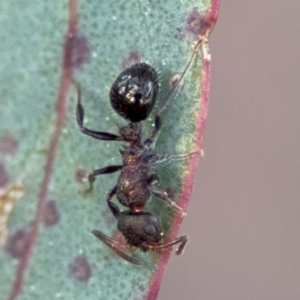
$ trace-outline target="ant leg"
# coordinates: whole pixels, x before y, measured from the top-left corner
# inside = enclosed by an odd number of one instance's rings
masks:
[[[119,208],[111,201],[115,194],[116,194],[118,186],[117,185],[113,187],[113,188],[108,194],[106,198],[107,203],[112,213],[116,219],[118,219],[120,212]]]
[[[161,128],[162,124],[161,116],[163,112],[167,107],[171,101],[176,95],[180,90],[182,87],[184,78],[186,75],[199,49],[201,45],[207,41],[207,37],[200,37],[200,38],[194,47],[193,52],[190,59],[187,64],[180,76],[175,82],[169,90],[167,94],[164,99],[162,106],[157,113],[155,117],[155,127],[151,135],[145,142],[151,150],[154,148],[158,133]]]
[[[187,159],[199,153],[198,151],[195,151],[187,154],[175,155],[150,155],[149,158],[148,164],[151,168],[152,167],[160,165],[163,165],[173,161],[177,161]]]
[[[120,250],[119,251],[118,246],[122,246],[122,244],[115,240],[105,235],[101,232],[97,230],[92,230],[92,234],[93,234],[116,254],[125,260],[135,265],[143,265],[143,263],[138,260],[131,257],[126,254]]]
[[[118,171],[122,169],[123,167],[123,165],[114,165],[112,166],[108,166],[100,169],[94,170],[90,173],[88,175],[89,188],[88,189],[84,191],[84,193],[88,193],[88,192],[92,191],[93,187],[93,184],[96,178],[96,176],[100,175],[113,173]]]
[[[203,37],[202,36],[194,46],[192,54],[189,61],[188,62],[180,76],[174,83],[168,92],[164,99],[163,104],[160,109],[156,114],[156,118],[159,118],[164,110],[165,110],[171,101],[182,87],[184,78],[186,75],[201,45],[207,41],[207,38]]]
[[[76,116],[77,122],[80,129],[82,133],[92,137],[96,139],[110,141],[121,141],[125,140],[121,137],[117,135],[105,132],[103,132],[91,130],[87,128],[83,125],[84,121],[84,109],[82,104],[81,103],[81,89],[78,83],[73,80],[75,79],[71,79],[71,80],[77,91],[77,99]]]
[[[150,152],[154,149],[158,134],[162,126],[162,124],[161,115],[156,115],[155,118],[155,127],[151,135],[144,143],[147,147],[148,146]]]
[[[180,207],[174,202],[172,200],[168,195],[166,191],[158,189],[157,186],[158,182],[159,184],[159,179],[157,175],[158,174],[151,174],[148,178],[147,180],[149,189],[153,195],[169,204],[171,206],[178,212],[183,216],[185,216],[186,215],[182,208]]]
[[[186,214],[181,207],[180,207],[170,198],[168,196],[167,192],[163,190],[158,189],[154,187],[152,187],[151,190],[152,194],[158,198],[164,201],[174,208],[177,212],[178,212],[183,216],[187,215]]]
[[[163,250],[177,244],[179,244],[178,248],[176,250],[176,255],[180,255],[183,252],[186,245],[188,241],[188,237],[185,235],[175,239],[172,241],[165,244],[159,245],[155,245],[145,244],[144,246],[149,250],[156,251]]]
[[[152,187],[156,187],[159,182],[159,178],[157,174],[152,174],[150,175],[149,175],[147,179],[146,178],[149,188],[150,186],[150,190],[152,190]]]

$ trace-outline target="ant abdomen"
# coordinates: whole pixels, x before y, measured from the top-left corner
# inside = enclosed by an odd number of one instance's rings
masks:
[[[139,122],[146,119],[151,112],[155,104],[159,87],[158,77],[157,73],[153,67],[146,63],[137,63],[121,72],[114,82],[110,91],[110,101],[112,106],[117,113],[124,118],[129,120],[132,122]]]

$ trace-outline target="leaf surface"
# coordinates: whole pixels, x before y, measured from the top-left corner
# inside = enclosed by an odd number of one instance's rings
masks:
[[[162,254],[127,250],[128,254],[144,262],[144,266],[138,267],[125,262],[114,254],[91,234],[91,229],[97,229],[112,237],[117,237],[116,223],[105,202],[106,193],[116,184],[118,173],[97,178],[93,192],[83,196],[79,191],[88,187],[83,179],[86,172],[106,166],[120,164],[119,142],[98,141],[81,134],[75,121],[76,91],[69,80],[72,75],[82,87],[82,102],[85,108],[85,124],[88,128],[118,134],[116,123],[127,124],[110,107],[108,95],[111,85],[122,69],[137,61],[146,61],[159,70],[161,82],[155,114],[169,88],[168,81],[173,74],[182,71],[190,58],[193,45],[199,36],[210,30],[216,21],[219,1],[117,1],[84,1],[56,2],[45,0],[28,2],[12,0],[0,4],[1,41],[0,90],[1,100],[0,159],[0,296],[6,299],[156,299],[163,273],[171,251],[166,251]],[[203,45],[185,78],[184,88],[176,96],[163,114],[163,125],[154,153],[169,154],[183,154],[199,150],[207,113],[210,61],[207,45]],[[160,176],[160,186],[172,193],[178,204],[185,209],[188,201],[198,160],[197,155],[189,161],[177,162],[154,169]],[[153,198],[146,209],[161,217],[164,233],[168,240],[177,237],[182,218],[160,200]],[[146,139],[153,127],[153,114],[143,124],[143,134]]]

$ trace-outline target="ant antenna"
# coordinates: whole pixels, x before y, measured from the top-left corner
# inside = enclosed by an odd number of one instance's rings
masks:
[[[122,245],[117,241],[105,235],[101,232],[97,230],[92,230],[92,234],[93,234],[100,240],[116,254],[118,255],[125,260],[135,265],[144,265],[140,261],[126,254],[117,248]]]

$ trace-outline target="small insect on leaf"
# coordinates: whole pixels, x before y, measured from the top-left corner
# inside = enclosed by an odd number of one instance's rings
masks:
[[[81,90],[79,84],[73,80],[78,95],[77,106],[77,122],[82,133],[99,140],[110,141],[122,141],[129,144],[120,150],[123,165],[113,165],[92,171],[88,176],[89,187],[85,192],[90,192],[93,188],[93,184],[97,176],[117,172],[121,172],[117,183],[107,195],[106,202],[112,214],[117,219],[117,228],[123,235],[129,247],[135,247],[145,252],[150,251],[160,252],[175,245],[179,245],[176,254],[181,254],[188,241],[187,235],[181,236],[170,241],[165,240],[159,218],[152,213],[144,211],[145,207],[152,195],[170,205],[178,213],[184,216],[184,211],[169,197],[167,192],[159,187],[159,176],[155,174],[149,174],[150,168],[176,161],[187,160],[198,152],[178,155],[160,155],[152,154],[162,125],[162,114],[171,101],[183,87],[185,76],[198,51],[204,40],[200,39],[195,46],[191,57],[182,73],[176,75],[173,79],[168,92],[162,101],[162,105],[155,116],[155,126],[151,135],[143,143],[142,138],[142,127],[141,122],[148,118],[156,102],[159,87],[158,76],[154,68],[146,63],[139,63],[132,65],[119,74],[113,84],[110,91],[110,100],[112,108],[123,118],[131,122],[125,126],[119,126],[119,135],[89,129],[84,126],[84,110],[81,100]],[[125,260],[136,265],[142,265],[140,261],[129,256],[119,249],[120,243],[97,230],[91,232],[115,253]],[[118,201],[128,209],[122,212],[117,205],[111,201],[115,195]]]

